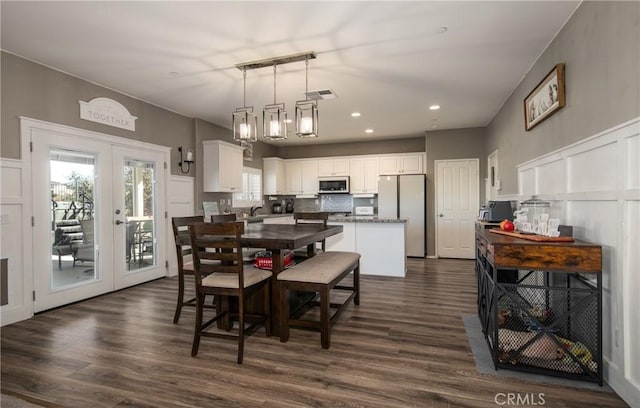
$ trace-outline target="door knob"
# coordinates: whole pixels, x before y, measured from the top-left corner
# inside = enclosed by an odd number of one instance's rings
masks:
[[[439,214],[439,218],[440,216],[441,218],[444,217],[444,214]]]
[[[120,225],[125,223],[124,222],[120,220],[116,220],[115,223],[116,225]]]

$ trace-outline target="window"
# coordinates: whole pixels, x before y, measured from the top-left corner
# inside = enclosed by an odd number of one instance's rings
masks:
[[[262,170],[248,167],[243,167],[242,180],[243,178],[243,187],[242,192],[233,194],[233,207],[249,207],[262,204]]]

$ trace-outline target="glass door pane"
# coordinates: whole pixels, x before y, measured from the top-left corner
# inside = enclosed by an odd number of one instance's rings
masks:
[[[162,277],[166,275],[166,231],[165,206],[163,201],[166,172],[164,168],[165,154],[160,152],[148,151],[121,146],[112,146],[113,177],[113,219],[114,277],[115,289],[119,289]]]
[[[95,263],[96,246],[95,241],[94,211],[95,173],[95,155],[59,149],[51,149],[49,164],[50,168],[51,214],[51,289],[54,290],[95,280],[97,276],[97,267]]]
[[[156,265],[156,248],[155,217],[154,182],[155,178],[154,169],[154,163],[138,160],[126,160],[124,164],[124,212],[126,219],[125,259],[128,271]]]

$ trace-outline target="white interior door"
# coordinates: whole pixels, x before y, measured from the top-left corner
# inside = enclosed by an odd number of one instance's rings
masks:
[[[479,209],[479,159],[466,159],[464,160],[439,160],[435,162],[436,188],[436,226],[437,256],[448,258],[464,258],[471,259],[475,257],[475,230],[474,225]]]
[[[48,130],[46,126],[30,131],[32,147],[31,163],[33,207],[34,310],[38,312],[164,276],[166,257],[166,171],[164,165],[168,152],[150,149],[127,147],[110,142],[107,138],[88,137],[78,130],[65,128]]]

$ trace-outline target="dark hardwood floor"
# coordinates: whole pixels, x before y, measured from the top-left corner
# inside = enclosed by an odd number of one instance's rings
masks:
[[[1,391],[45,406],[86,407],[136,406],[141,407],[293,407],[312,406],[387,407],[496,407],[496,393],[544,394],[544,407],[627,407],[614,393],[550,385],[478,374],[460,316],[475,313],[476,306],[474,262],[461,260],[410,260],[407,279],[361,276],[361,306],[350,306],[332,330],[331,349],[322,350],[318,332],[292,329],[289,343],[280,343],[277,337],[265,338],[263,329],[247,339],[243,365],[236,365],[236,343],[208,337],[202,340],[197,358],[190,357],[194,314],[193,308],[185,308],[178,326],[172,323],[177,285],[177,278],[163,279],[41,314],[29,320],[3,327],[1,335]]]

